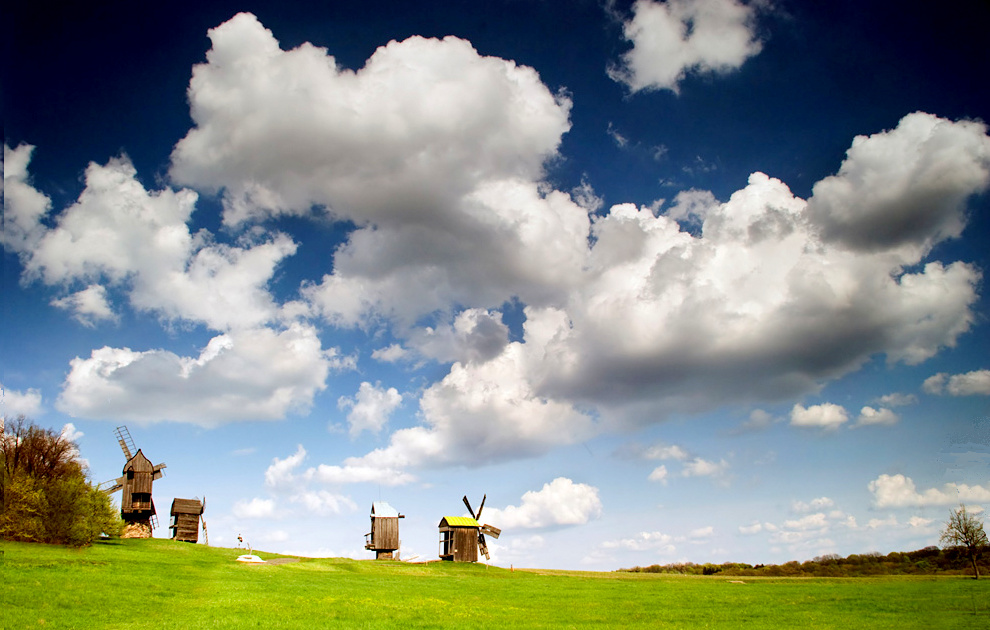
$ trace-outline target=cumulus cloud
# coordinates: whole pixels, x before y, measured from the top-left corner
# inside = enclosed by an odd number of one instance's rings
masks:
[[[211,427],[235,421],[284,419],[289,412],[307,412],[316,394],[324,389],[327,376],[331,369],[353,368],[353,359],[339,357],[334,350],[324,351],[314,329],[308,325],[294,324],[279,332],[266,328],[233,331],[213,338],[197,357],[181,356],[166,350],[135,351],[128,348],[103,347],[92,351],[90,358],[74,358],[55,407],[73,417],[141,422],[180,421]]]
[[[94,327],[99,321],[114,321],[118,319],[108,301],[106,288],[98,284],[92,284],[86,288],[65,297],[53,300],[52,305],[72,312],[75,319],[85,326]]]
[[[688,451],[677,445],[669,445],[661,442],[651,446],[644,451],[643,455],[646,459],[667,460],[674,460],[683,461],[689,457]]]
[[[926,379],[922,387],[926,393],[940,395],[946,392],[952,396],[990,395],[990,370],[984,369],[961,374],[949,375],[945,373],[938,373]]]
[[[791,508],[795,513],[805,513],[813,511],[818,511],[829,508],[834,506],[834,501],[827,497],[819,497],[809,502],[797,501],[793,501]]]
[[[966,223],[965,214],[966,201],[972,195],[986,190],[990,182],[990,141],[985,124],[971,121],[952,122],[926,113],[918,112],[904,117],[893,130],[855,138],[837,174],[817,182],[808,203],[809,217],[822,230],[823,240],[861,251],[891,250],[897,248],[926,251],[939,241],[960,236]]]
[[[947,505],[970,502],[990,502],[990,487],[952,483],[947,483],[941,488],[931,488],[919,492],[912,479],[901,474],[892,475],[882,474],[875,480],[870,482],[868,488],[874,496],[874,505],[879,508],[918,507],[924,506]]]
[[[840,426],[848,421],[848,414],[842,406],[829,403],[824,403],[806,408],[799,404],[795,404],[790,414],[792,426],[821,428],[827,430],[833,430]]]
[[[653,470],[648,477],[648,480],[662,483],[663,485],[667,485],[668,471],[665,465],[660,465]]]
[[[643,531],[631,537],[607,541],[603,542],[600,546],[604,549],[620,549],[632,551],[648,551],[652,550],[670,553],[675,551],[676,547],[672,543],[674,539],[669,535],[659,531],[647,532]]]
[[[368,382],[362,382],[357,393],[353,398],[341,397],[338,401],[338,408],[343,409],[349,409],[347,420],[350,427],[349,431],[352,438],[359,436],[364,431],[369,431],[376,434],[380,432],[387,422],[390,415],[402,403],[402,397],[395,388],[385,389],[378,384],[374,385]]]
[[[148,192],[136,178],[136,171],[127,156],[111,159],[106,165],[90,164],[85,173],[86,186],[76,202],[55,217],[55,226],[49,229],[40,223],[43,216],[19,207],[21,195],[4,202],[23,225],[29,218],[37,224],[28,230],[33,234],[31,248],[14,244],[12,250],[20,252],[26,281],[39,280],[49,285],[70,286],[78,281],[88,283],[87,288],[55,302],[57,306],[71,309],[86,323],[112,317],[103,285],[98,280],[126,289],[132,307],[172,319],[203,323],[218,331],[262,325],[276,318],[277,310],[267,286],[279,261],[295,252],[295,243],[281,233],[241,247],[215,243],[208,231],[192,234],[187,226],[198,197],[194,191],[165,189]],[[29,185],[21,180],[21,188]]]
[[[233,507],[233,515],[238,518],[256,519],[271,518],[276,515],[276,505],[274,500],[258,498],[251,498],[251,501],[241,500],[237,501]]]
[[[503,529],[534,529],[581,525],[601,516],[603,509],[597,488],[583,483],[576,483],[564,476],[545,484],[540,491],[528,491],[522,496],[520,505],[516,506],[510,505],[503,509],[489,508],[483,512],[483,520],[494,524]]]
[[[899,420],[899,416],[891,410],[886,408],[875,408],[868,406],[864,406],[861,410],[855,425],[857,427],[871,425],[891,425],[896,424]]]
[[[9,418],[15,418],[19,416],[34,417],[42,412],[42,396],[40,390],[34,388],[30,388],[24,391],[9,389],[0,384],[0,417]]]
[[[726,73],[738,68],[749,58],[759,53],[762,47],[755,33],[756,12],[753,6],[734,0],[668,0],[664,2],[649,0],[638,0],[633,6],[633,17],[624,23],[624,36],[634,47],[623,55],[621,64],[610,68],[609,75],[615,80],[627,84],[633,91],[663,89],[679,92],[679,83],[690,73]]]
[[[718,462],[711,461],[696,457],[685,463],[681,475],[685,477],[722,477],[728,469],[729,465],[727,461],[723,459]]]
[[[917,404],[918,400],[917,396],[913,394],[905,394],[897,392],[881,396],[876,400],[882,405],[888,407],[894,407],[907,406]]]

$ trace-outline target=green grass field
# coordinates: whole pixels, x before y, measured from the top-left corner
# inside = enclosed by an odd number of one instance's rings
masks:
[[[0,570],[0,628],[515,628],[859,628],[990,629],[990,581],[955,578],[862,578],[828,579],[692,577],[649,574],[506,570],[482,565],[440,563],[418,564],[341,559],[309,559],[277,565],[244,565],[234,561],[241,551],[153,539],[111,541],[78,550],[52,546],[4,542]],[[279,557],[256,551],[266,560]]]

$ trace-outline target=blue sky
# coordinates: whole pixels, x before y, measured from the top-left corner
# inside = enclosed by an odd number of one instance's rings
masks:
[[[75,437],[95,481],[115,478],[123,463],[112,429],[124,423],[149,457],[168,466],[154,493],[163,514],[174,497],[206,496],[210,543],[234,547],[239,533],[258,550],[361,558],[371,502],[385,499],[402,512],[402,557],[436,558],[439,518],[465,514],[460,498],[489,496],[482,519],[505,532],[490,545],[496,565],[599,569],[682,561],[782,562],[830,553],[906,550],[935,544],[946,513],[961,502],[977,512],[990,505],[990,336],[985,279],[990,229],[990,95],[984,78],[990,10],[976,2],[947,2],[925,12],[878,2],[740,2],[725,0],[505,2],[180,3],[153,9],[116,1],[86,8],[16,7],[5,18],[2,414],[23,415]]]

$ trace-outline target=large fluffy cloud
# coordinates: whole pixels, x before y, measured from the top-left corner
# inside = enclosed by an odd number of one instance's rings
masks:
[[[566,477],[559,477],[544,485],[540,491],[528,491],[523,495],[519,506],[508,506],[504,509],[490,508],[483,512],[483,520],[504,529],[526,529],[581,525],[602,515],[602,507],[597,488],[586,484],[576,483]]]
[[[677,92],[679,84],[689,72],[711,72],[724,73],[738,68],[750,57],[760,52],[761,45],[755,34],[755,11],[753,6],[734,0],[668,0],[664,2],[649,0],[637,0],[633,7],[633,17],[624,23],[624,34],[634,47],[624,54],[621,65],[609,69],[611,78],[626,84],[634,91],[646,89],[667,89]]]
[[[213,44],[205,64],[195,66],[188,93],[195,127],[175,148],[171,173],[176,181],[201,188],[224,191],[229,224],[267,213],[306,213],[314,205],[326,207],[333,215],[360,223],[385,220],[414,225],[435,215],[450,213],[452,201],[474,190],[482,180],[538,176],[545,158],[554,153],[568,122],[569,103],[553,95],[540,81],[536,71],[502,59],[480,56],[468,42],[450,36],[442,40],[414,37],[380,47],[360,71],[341,69],[327,51],[308,44],[283,52],[275,38],[253,15],[242,13],[208,32]]]
[[[324,389],[327,376],[332,367],[346,367],[349,360],[334,356],[334,351],[324,351],[313,327],[295,324],[280,332],[269,329],[240,330],[213,338],[197,357],[184,357],[165,350],[134,351],[130,349],[105,347],[93,350],[90,358],[75,358],[56,406],[69,416],[121,421],[154,422],[168,420],[188,422],[208,427],[234,421],[283,419],[288,413],[308,410],[316,393]]]
[[[40,391],[32,388],[25,391],[14,390],[6,388],[0,382],[0,418],[15,418],[19,416],[32,417],[42,412],[42,396]]]
[[[942,488],[931,488],[919,492],[912,479],[901,474],[890,475],[882,474],[875,480],[870,482],[868,488],[874,496],[874,505],[879,508],[887,508],[954,505],[960,503],[976,502],[981,503],[990,502],[990,487],[952,483],[945,484]]]
[[[885,250],[903,246],[926,250],[934,243],[960,235],[965,225],[965,202],[969,196],[986,190],[990,182],[990,141],[985,124],[971,121],[951,122],[929,114],[919,112],[905,116],[893,130],[868,136],[856,136],[838,173],[815,184],[808,211],[814,222],[821,227],[824,240],[864,251]]]
[[[125,289],[134,308],[155,313],[166,319],[201,322],[216,330],[258,326],[277,318],[277,308],[267,288],[278,262],[295,252],[296,245],[285,235],[277,234],[238,246],[216,243],[206,230],[192,234],[187,225],[198,197],[194,191],[165,189],[148,192],[137,179],[137,172],[127,157],[113,158],[105,165],[89,164],[85,176],[86,186],[76,202],[55,217],[55,227],[47,228],[41,222],[50,203],[41,201],[27,180],[26,161],[32,149],[24,145],[13,152],[5,147],[5,156],[16,156],[5,187],[4,210],[14,228],[3,244],[22,256],[25,280],[38,279],[49,285],[69,288],[82,281],[88,287],[56,301],[57,306],[74,310],[76,317],[88,323],[114,317],[108,306],[105,283]]]
[[[209,32],[214,45],[205,63],[196,67],[188,92],[195,126],[173,151],[171,174],[176,183],[223,192],[226,223],[233,225],[255,218],[286,213],[303,214],[318,206],[335,218],[353,221],[359,228],[335,254],[334,271],[307,289],[307,296],[331,322],[355,325],[370,313],[379,312],[409,321],[455,303],[492,308],[517,295],[527,302],[547,300],[577,282],[587,235],[588,213],[567,195],[539,185],[544,162],[555,154],[562,134],[568,130],[570,102],[548,90],[534,70],[505,60],[479,55],[468,42],[450,36],[442,40],[415,37],[383,46],[357,72],[339,68],[325,50],[308,45],[282,52],[274,36],[250,14],[241,14]]]

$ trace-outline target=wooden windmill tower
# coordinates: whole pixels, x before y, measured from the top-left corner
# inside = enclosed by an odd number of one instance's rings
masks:
[[[480,550],[487,561],[490,557],[485,538],[485,533],[498,538],[502,530],[487,524],[483,525],[478,523],[487,497],[484,495],[478,511],[474,512],[466,496],[462,498],[472,517],[464,517],[446,516],[439,523],[440,543],[440,559],[458,562],[477,562]]]
[[[151,537],[152,528],[157,526],[156,510],[152,498],[152,483],[163,476],[164,463],[153,465],[140,449],[136,449],[126,426],[116,427],[114,433],[126,459],[121,478],[100,485],[107,494],[121,490],[121,517],[129,525],[132,532],[131,537]]]
[[[197,543],[201,517],[205,510],[205,496],[202,501],[195,499],[188,499],[174,498],[170,512],[171,519],[170,523],[171,539],[179,541]],[[202,524],[206,544],[209,545],[204,517]]]
[[[398,520],[405,517],[386,502],[374,502],[371,509],[371,532],[366,535],[366,549],[376,551],[376,559],[393,559],[393,553],[400,547]]]

